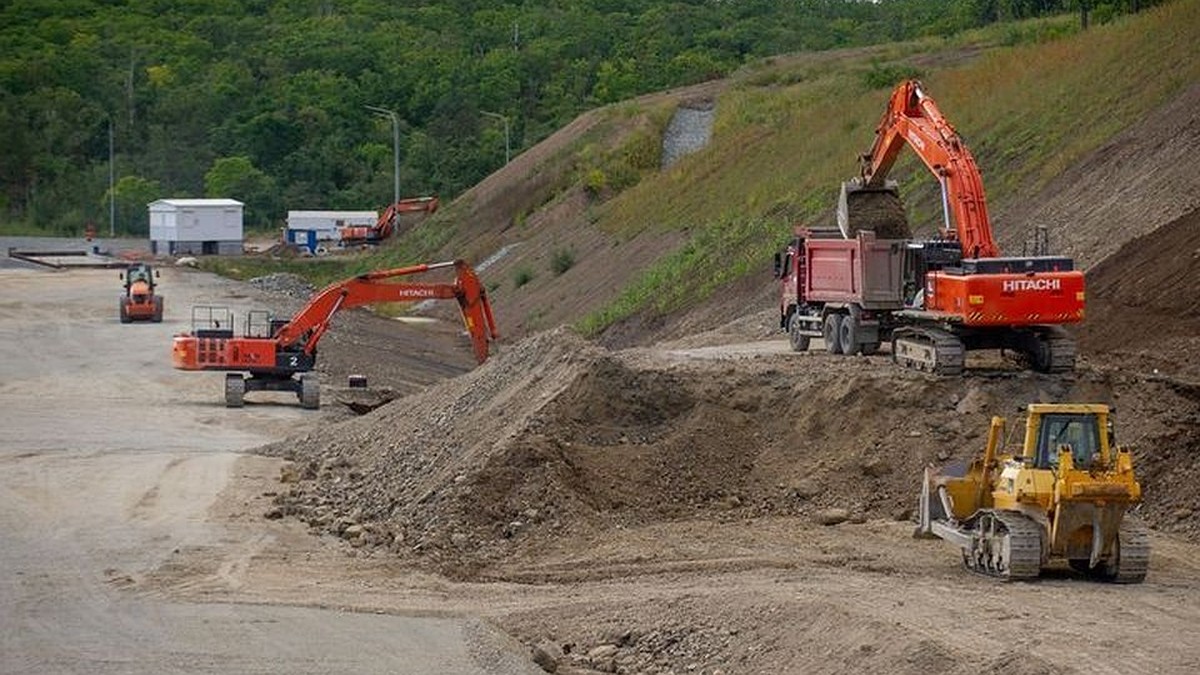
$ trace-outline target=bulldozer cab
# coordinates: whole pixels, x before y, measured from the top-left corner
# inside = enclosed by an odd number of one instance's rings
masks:
[[[1089,468],[1100,455],[1102,449],[1101,438],[1102,429],[1099,417],[1095,413],[1069,412],[1058,413],[1045,413],[1031,418],[1031,423],[1037,423],[1036,438],[1035,467],[1043,469],[1057,469],[1059,462],[1059,453],[1061,448],[1068,448],[1071,452],[1074,465],[1080,468]]]

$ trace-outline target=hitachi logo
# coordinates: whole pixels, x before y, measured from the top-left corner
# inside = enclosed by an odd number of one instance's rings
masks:
[[[1002,292],[1031,291],[1048,291],[1061,290],[1061,280],[1057,279],[1017,279],[1002,281]]]

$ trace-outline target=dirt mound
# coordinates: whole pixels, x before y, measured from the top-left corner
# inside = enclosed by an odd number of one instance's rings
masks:
[[[268,292],[283,294],[295,298],[306,300],[315,292],[314,287],[299,275],[291,273],[273,273],[268,275],[249,279],[247,283]]]
[[[1200,286],[1200,209],[1196,209],[1151,233],[1130,241],[1087,273],[1089,321],[1079,331],[1084,350],[1118,356],[1146,364],[1146,369],[1200,380],[1200,296],[1193,291]]]
[[[1015,416],[1017,405],[1035,401],[1121,402],[1124,439],[1137,438],[1152,522],[1185,532],[1188,521],[1177,514],[1200,506],[1189,487],[1197,467],[1180,454],[1200,440],[1189,420],[1200,410],[1200,394],[1177,385],[1091,370],[1067,379],[998,370],[964,378],[939,379],[896,369],[879,357],[852,359],[717,347],[690,350],[636,349],[610,353],[561,328],[519,342],[476,370],[384,406],[369,415],[268,449],[298,462],[291,491],[278,497],[280,513],[297,515],[318,530],[343,537],[352,546],[380,552],[388,550],[457,578],[510,577],[527,562],[520,578],[536,580],[534,569],[552,549],[556,558],[588,559],[607,533],[672,521],[738,522],[772,515],[799,516],[817,523],[839,509],[851,520],[909,518],[923,466],[972,456],[980,449],[991,414]],[[579,573],[567,567],[542,568],[547,578]]]

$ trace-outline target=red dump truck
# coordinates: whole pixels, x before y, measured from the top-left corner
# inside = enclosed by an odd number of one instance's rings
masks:
[[[807,351],[811,337],[823,338],[828,351],[837,354],[874,354],[882,343],[890,339],[894,324],[893,313],[904,308],[904,272],[906,240],[878,240],[872,231],[859,231],[853,239],[844,238],[840,230],[797,227],[792,241],[786,249],[775,256],[775,277],[781,281],[780,328],[787,332],[792,346],[796,351]]]

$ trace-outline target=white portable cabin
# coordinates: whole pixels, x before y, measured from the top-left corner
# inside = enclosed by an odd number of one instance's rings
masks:
[[[374,211],[289,211],[287,218],[287,227],[289,231],[315,232],[317,240],[323,241],[338,240],[339,236],[338,228],[345,226],[372,226],[377,222],[378,213]],[[293,240],[293,235],[288,237],[289,242]]]
[[[151,253],[177,255],[240,255],[243,251],[243,203],[232,199],[162,199],[149,203]]]

